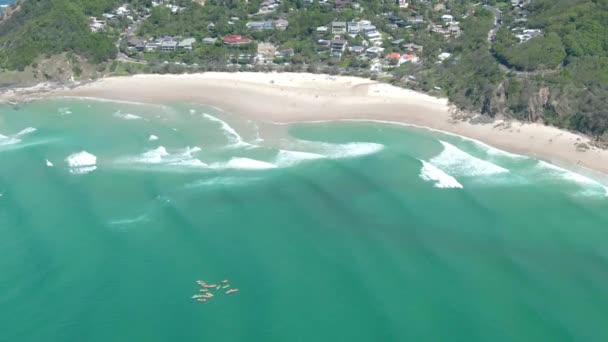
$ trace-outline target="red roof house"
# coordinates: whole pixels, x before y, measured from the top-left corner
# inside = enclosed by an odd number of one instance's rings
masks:
[[[223,39],[224,43],[228,45],[235,46],[246,44],[248,44],[252,42],[252,40],[241,36],[239,35],[230,35],[223,37]]]
[[[399,60],[401,56],[399,53],[395,52],[391,53],[387,56],[387,59],[394,60]]]

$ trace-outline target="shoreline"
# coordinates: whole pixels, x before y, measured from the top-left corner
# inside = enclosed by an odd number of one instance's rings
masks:
[[[13,88],[0,93],[0,103],[15,103],[31,100],[61,97],[73,98],[77,97],[157,104],[176,102],[186,102],[214,106],[241,116],[265,122],[282,123],[325,121],[372,121],[399,124],[430,129],[471,139],[508,152],[532,157],[568,168],[588,169],[608,176],[608,151],[592,146],[588,137],[553,127],[539,124],[513,121],[497,121],[490,123],[475,123],[454,119],[447,100],[362,78],[300,73],[225,73],[211,72],[202,74],[168,75],[138,75],[126,77],[113,77],[66,86],[43,84],[28,88]],[[589,144],[588,150],[580,150],[578,144]]]

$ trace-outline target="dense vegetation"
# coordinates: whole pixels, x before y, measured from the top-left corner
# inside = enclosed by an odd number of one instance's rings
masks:
[[[487,0],[483,6],[472,0],[432,1],[411,1],[408,10],[400,9],[394,1],[359,0],[360,9],[349,7],[336,10],[333,6],[301,0],[282,0],[278,9],[271,13],[257,13],[262,0],[207,0],[204,6],[193,0],[172,0],[174,4],[186,9],[176,14],[164,6],[152,7],[152,0],[21,0],[18,5],[20,9],[0,24],[0,69],[20,70],[33,63],[39,58],[67,52],[80,56],[95,64],[115,57],[121,32],[132,22],[123,18],[109,21],[104,33],[92,33],[88,26],[90,16],[99,17],[126,2],[139,9],[149,8],[149,16],[135,32],[139,37],[150,38],[168,35],[197,38],[198,43],[208,36],[217,38],[230,34],[242,34],[260,42],[269,42],[281,49],[292,48],[296,55],[274,61],[289,64],[256,66],[253,70],[267,70],[271,68],[294,71],[341,73],[382,79],[397,85],[448,96],[453,104],[464,110],[482,113],[490,117],[513,117],[521,120],[538,121],[583,132],[608,141],[608,0],[534,0],[523,8],[513,8],[508,0]],[[397,39],[425,46],[419,64],[407,63],[379,74],[370,72],[370,61],[347,51],[340,59],[334,58],[316,42],[320,39],[333,39],[331,33],[317,33],[316,27],[329,24],[333,20],[348,21],[358,19],[369,19],[383,34],[385,54],[400,50],[390,43]],[[226,70],[228,62],[250,67],[250,55],[255,54],[256,45],[252,44],[238,48],[227,47],[219,40],[213,45],[196,44],[193,51],[157,52],[142,53],[126,48],[126,40],[122,39],[121,50],[133,58],[143,60],[148,63],[113,63],[110,69],[116,72],[183,72],[196,65],[197,70]],[[463,34],[453,40],[429,31],[429,25],[441,23],[441,14],[449,13],[459,20]],[[247,21],[286,18],[290,23],[286,30],[251,31],[245,27]],[[414,15],[423,16],[425,23],[413,23],[406,29],[392,29],[388,14],[408,20]],[[495,28],[495,15],[498,8],[502,9],[502,19],[493,41],[488,41],[488,33]],[[518,41],[517,34],[530,29],[540,30],[536,36],[522,43]],[[362,44],[362,37],[347,37],[350,46]],[[437,59],[441,52],[451,52],[451,57],[442,62]]]
[[[94,62],[104,61],[114,56],[116,51],[112,38],[106,34],[92,33],[88,26],[88,16],[99,14],[117,4],[118,0],[62,0],[30,1],[26,0],[19,3],[21,9],[0,25],[0,67],[22,70],[33,62],[41,54],[52,55],[64,52],[74,52]]]

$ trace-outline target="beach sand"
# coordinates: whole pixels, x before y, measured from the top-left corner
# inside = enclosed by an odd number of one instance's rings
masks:
[[[513,121],[484,124],[473,124],[452,118],[447,100],[361,78],[297,73],[205,73],[186,75],[143,75],[107,78],[70,89],[63,88],[57,89],[40,88],[21,92],[30,98],[51,96],[82,97],[153,103],[188,102],[209,105],[260,121],[280,123],[343,120],[349,119],[387,121],[426,127],[468,137],[507,151],[530,156],[576,170],[586,168],[608,174],[608,151],[592,147],[584,151],[580,150],[577,145],[590,142],[588,137],[547,126]],[[19,91],[13,91],[0,95],[0,101],[24,100]]]

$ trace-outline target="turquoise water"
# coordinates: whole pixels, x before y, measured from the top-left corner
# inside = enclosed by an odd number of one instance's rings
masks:
[[[0,109],[0,309],[0,341],[580,341],[608,341],[608,248],[608,200],[606,188],[593,180],[530,158],[512,155],[469,140],[424,130],[378,123],[346,122],[282,125],[254,122],[211,108],[181,104],[158,106],[79,100],[56,100]],[[240,291],[229,296],[218,290],[212,300],[202,303],[190,298],[199,290],[198,279],[216,284],[225,278]]]

